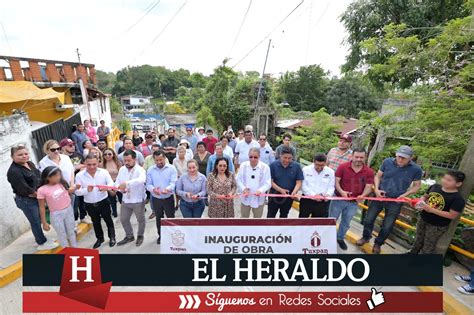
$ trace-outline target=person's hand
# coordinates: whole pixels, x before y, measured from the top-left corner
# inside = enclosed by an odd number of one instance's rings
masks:
[[[192,196],[190,192],[188,192],[185,194],[187,198],[192,198]]]
[[[377,189],[373,192],[375,192],[376,197],[381,198],[385,198],[386,192],[382,190]]]
[[[291,194],[291,198],[294,199],[296,199],[298,196],[296,191],[293,191]]]
[[[247,196],[250,194],[250,189],[249,188],[245,188],[242,192],[242,195]]]
[[[28,195],[29,197],[36,198],[37,196],[37,192],[36,191]]]
[[[75,186],[76,190],[80,189],[82,187],[81,184],[75,184]]]
[[[153,189],[153,191],[155,194],[160,195],[161,193],[161,191],[159,187],[157,187]]]
[[[43,222],[42,225],[42,227],[44,231],[48,231],[50,230],[50,226],[47,222]]]
[[[127,187],[127,183],[125,182],[124,182],[122,183],[118,186],[119,191],[120,190],[121,191],[125,191]]]
[[[193,195],[192,194],[191,199],[193,199],[195,200],[199,198],[199,195]]]
[[[258,189],[254,194],[254,195],[258,196],[262,194]]]
[[[348,198],[350,198],[352,193],[350,192],[345,191],[341,191],[341,193],[340,191],[341,197]]]
[[[364,196],[360,195],[361,196],[357,196],[356,202],[359,203],[363,203],[364,201]]]
[[[166,188],[161,191],[162,194],[166,194],[170,193],[170,190]]]
[[[421,209],[426,212],[431,213],[433,213],[434,212],[432,208],[431,208],[429,204],[425,203],[422,206],[421,204]]]
[[[76,188],[76,186],[72,185],[74,186],[70,186],[68,190],[69,194],[73,194],[75,192]]]
[[[280,194],[287,195],[290,193],[289,190],[283,189],[279,189]]]
[[[94,188],[94,185],[88,185],[87,187],[87,191],[90,192],[92,192]]]

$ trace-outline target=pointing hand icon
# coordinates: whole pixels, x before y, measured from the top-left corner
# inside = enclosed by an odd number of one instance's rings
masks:
[[[367,300],[367,304],[369,308],[369,310],[372,310],[377,306],[382,304],[385,303],[385,300],[382,292],[376,292],[378,291],[374,288],[371,288],[372,293],[371,298],[372,299]]]

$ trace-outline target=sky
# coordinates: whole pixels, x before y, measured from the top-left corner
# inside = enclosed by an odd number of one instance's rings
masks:
[[[231,59],[226,63],[238,71],[262,71],[269,40],[272,40],[265,72],[275,75],[288,71],[296,71],[300,66],[319,64],[333,75],[339,75],[341,66],[347,53],[347,48],[342,43],[346,32],[338,19],[351,1],[347,0],[215,0],[109,0],[57,1],[17,0],[0,2],[0,55],[8,55],[68,61],[77,61],[76,48],[80,50],[82,62],[96,64],[96,69],[115,72],[125,67],[146,64],[164,66],[174,70],[182,68],[208,75],[227,58]],[[297,5],[301,4],[289,17],[284,19]]]

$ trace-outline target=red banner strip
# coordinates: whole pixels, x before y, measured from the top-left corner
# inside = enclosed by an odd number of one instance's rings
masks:
[[[89,313],[93,312],[136,313],[154,313],[158,312],[177,313],[249,313],[253,312],[268,313],[351,313],[380,312],[389,313],[393,312],[402,313],[439,313],[443,312],[442,292],[383,292],[383,304],[378,304],[381,300],[373,296],[371,292],[217,292],[111,292],[104,310],[61,296],[55,292],[23,292],[23,313]],[[369,305],[374,308],[369,311]]]

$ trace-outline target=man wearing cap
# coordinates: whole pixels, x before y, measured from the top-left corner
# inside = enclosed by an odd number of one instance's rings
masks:
[[[145,136],[145,142],[141,143],[138,147],[138,149],[142,154],[145,158],[151,155],[152,153],[152,146],[154,142],[153,140],[153,136],[151,133],[147,133]]]
[[[205,130],[203,127],[199,127],[197,130],[197,135],[196,133],[197,141],[199,142],[201,141],[206,137]]]
[[[374,179],[374,192],[378,198],[405,198],[419,190],[421,185],[422,169],[416,163],[412,161],[413,151],[411,147],[404,145],[397,150],[395,158],[388,158],[384,160]],[[385,214],[380,232],[375,240],[373,248],[373,253],[380,253],[381,247],[390,234],[402,207],[403,203],[399,202],[377,201],[372,201],[369,206],[364,222],[363,237],[357,241],[357,245],[361,246],[370,241],[371,235],[374,227],[374,223],[379,213],[385,209]]]
[[[184,135],[180,138],[183,140],[187,140],[189,144],[189,149],[191,149],[193,153],[194,152],[195,152],[198,139],[193,133],[192,127],[187,126],[186,129],[186,135]]]
[[[337,147],[333,148],[328,152],[327,159],[327,166],[336,171],[339,165],[347,162],[351,161],[352,155],[351,145],[352,141],[352,136],[348,134],[345,134],[340,137]]]

